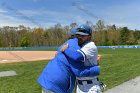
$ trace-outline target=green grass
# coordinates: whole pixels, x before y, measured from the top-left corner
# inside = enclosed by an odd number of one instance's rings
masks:
[[[101,69],[101,71],[100,80],[106,83],[107,85],[107,89],[111,88],[135,77],[140,75],[140,49],[114,49],[116,50],[108,49],[99,49],[99,54],[103,55],[102,56],[102,59],[100,63]],[[0,64],[0,71],[5,71],[12,70],[16,71],[18,75],[17,76],[5,77],[0,77],[0,93],[41,93],[41,88],[39,84],[37,83],[37,79],[48,61],[35,61],[33,62],[18,63],[6,64]]]
[[[41,93],[41,88],[37,82],[37,79],[45,66],[46,65],[48,61],[35,61],[37,62],[33,62],[27,63],[29,62],[24,63],[20,63],[4,64],[0,64],[0,71],[5,71],[12,70],[16,71],[17,75],[18,74],[17,76],[5,77],[1,77],[0,80],[0,93]]]
[[[101,71],[100,80],[106,83],[107,85],[107,89],[111,88],[124,82],[136,77],[140,75],[140,49],[114,49],[116,50],[108,49],[100,49],[99,52],[102,56],[102,59],[100,63],[101,67]]]

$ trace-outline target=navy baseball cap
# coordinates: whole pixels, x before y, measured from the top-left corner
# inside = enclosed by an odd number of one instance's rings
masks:
[[[92,33],[92,28],[90,26],[86,25],[80,25],[77,29],[77,30],[76,34],[81,35],[91,35]]]
[[[77,28],[73,28],[71,29],[69,34],[71,35],[75,35],[77,31]]]

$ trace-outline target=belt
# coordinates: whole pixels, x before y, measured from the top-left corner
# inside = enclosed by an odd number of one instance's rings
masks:
[[[77,80],[77,83],[81,85],[84,85],[85,83],[88,84],[92,84],[94,82],[91,80]]]

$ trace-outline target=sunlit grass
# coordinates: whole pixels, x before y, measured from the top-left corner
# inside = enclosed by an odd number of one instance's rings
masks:
[[[103,55],[102,56],[102,59],[100,63],[101,69],[101,71],[100,80],[107,84],[107,89],[111,88],[135,77],[140,75],[140,49],[103,49],[99,49],[99,54]],[[0,71],[4,71],[13,70],[18,74],[17,76],[5,77],[0,77],[0,93],[41,93],[41,86],[37,83],[37,79],[41,73],[43,69],[48,62],[49,61],[36,61],[32,62],[19,63],[5,64],[0,64]]]
[[[140,49],[114,49],[116,50],[110,49],[99,49],[99,52],[102,56],[103,54],[102,59],[100,63],[101,67],[101,71],[100,80],[101,80],[107,84],[107,89],[110,88],[111,88],[124,82],[136,77],[140,75]]]
[[[0,93],[41,93],[41,88],[37,82],[37,78],[38,78],[41,72],[47,63],[49,61],[36,61],[34,62],[19,63],[5,64],[0,64],[0,71],[5,71],[12,70],[16,71],[17,75],[18,74],[17,76],[5,77],[1,77],[0,80]]]

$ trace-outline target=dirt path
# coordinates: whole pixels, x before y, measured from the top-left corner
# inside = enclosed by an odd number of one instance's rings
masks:
[[[48,60],[52,59],[55,55],[56,51],[0,51],[0,63],[5,63],[20,62],[30,61],[39,60]]]

